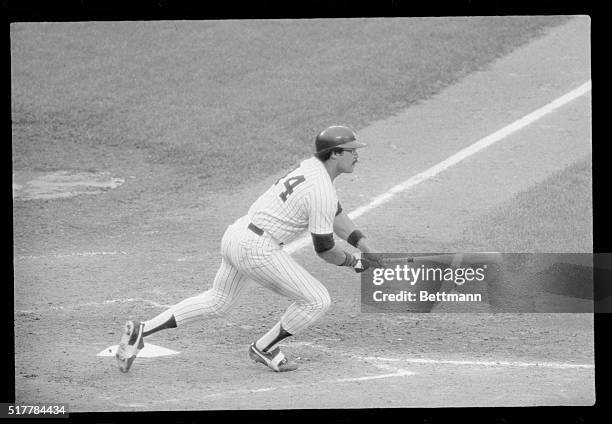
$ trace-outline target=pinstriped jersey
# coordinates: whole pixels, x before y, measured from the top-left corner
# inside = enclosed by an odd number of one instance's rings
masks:
[[[299,166],[288,174],[280,179],[255,201],[248,211],[248,216],[251,222],[268,233],[279,242],[286,243],[296,238],[308,229],[312,234],[333,234],[333,222],[339,207],[336,191],[330,176],[321,161],[314,156],[301,162]]]

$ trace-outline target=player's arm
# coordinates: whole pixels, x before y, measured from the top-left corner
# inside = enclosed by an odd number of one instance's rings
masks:
[[[348,216],[345,211],[343,211],[339,204],[339,212],[335,217],[333,227],[336,235],[361,251],[365,253],[375,253],[370,243],[363,233],[359,230],[352,220]]]
[[[327,262],[335,265],[351,267],[360,272],[366,268],[369,264],[365,263],[351,253],[346,251],[340,247],[335,245],[333,233],[335,217],[339,215],[342,210],[340,204],[335,201],[331,201],[331,197],[322,196],[320,192],[314,191],[313,196],[321,196],[320,198],[315,198],[311,203],[319,206],[309,217],[309,227],[311,232],[314,248],[318,256]]]
[[[335,244],[333,234],[319,234],[311,233],[315,251],[320,258],[331,264],[342,266],[355,267],[358,263],[358,258],[343,249]]]

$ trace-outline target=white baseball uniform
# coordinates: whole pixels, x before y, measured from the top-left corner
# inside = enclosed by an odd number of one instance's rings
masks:
[[[307,231],[316,234],[332,234],[334,219],[339,209],[337,195],[330,176],[319,159],[312,157],[301,162],[299,166],[274,184],[252,205],[247,214],[230,225],[224,234],[221,245],[222,262],[210,290],[181,302],[169,309],[166,314],[174,315],[178,325],[212,315],[222,315],[233,306],[250,282],[254,281],[278,293],[295,300],[281,318],[282,328],[294,335],[322,316],[331,304],[327,289],[283,250],[282,246]]]

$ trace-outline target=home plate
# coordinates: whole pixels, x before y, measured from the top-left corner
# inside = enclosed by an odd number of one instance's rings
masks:
[[[148,358],[178,354],[181,353],[170,349],[147,343],[142,350],[138,353],[137,357],[144,357]],[[119,345],[113,345],[99,352],[96,356],[102,356],[104,357],[115,356],[118,346]]]

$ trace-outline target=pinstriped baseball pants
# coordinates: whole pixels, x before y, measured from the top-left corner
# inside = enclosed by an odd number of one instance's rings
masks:
[[[247,229],[249,221],[246,216],[239,219],[226,230],[221,242],[222,263],[216,275],[211,289],[199,295],[187,299],[170,308],[169,312],[173,314],[178,325],[209,316],[221,316],[232,308],[251,282],[254,281],[282,295],[294,300],[281,318],[282,327],[291,334],[295,334],[305,328],[323,315],[330,305],[330,296],[325,286],[316,279],[302,267],[271,237],[266,233],[260,236]]]

